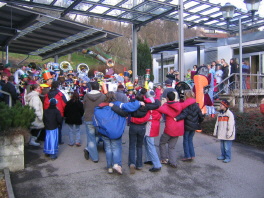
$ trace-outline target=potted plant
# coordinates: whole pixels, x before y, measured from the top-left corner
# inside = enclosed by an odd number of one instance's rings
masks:
[[[29,135],[29,128],[32,122],[34,121],[35,117],[34,109],[33,109],[28,106],[23,106],[19,103],[12,107],[10,107],[4,103],[0,101],[0,169],[7,167],[12,171],[15,171],[24,169],[24,143],[25,139],[28,139]]]

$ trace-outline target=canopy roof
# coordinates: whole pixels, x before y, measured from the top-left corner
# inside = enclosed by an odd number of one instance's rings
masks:
[[[157,19],[161,19],[173,21],[178,21],[178,0],[0,0],[2,2],[9,4],[40,8],[49,10],[58,11],[60,12],[60,16],[63,17],[67,14],[79,14],[84,16],[95,17],[112,20],[126,22],[140,26]],[[257,28],[264,26],[264,18],[257,15],[254,16],[254,21],[253,23],[251,14],[245,11],[237,10],[234,16],[230,21],[229,27],[227,27],[226,22],[223,18],[220,9],[222,5],[212,3],[207,0],[183,0],[184,8],[184,24],[191,28],[192,27],[198,26],[216,30],[222,30],[228,32],[238,32],[238,18],[242,17],[243,30]],[[134,6],[132,2],[138,2],[134,4]]]
[[[187,47],[193,47],[198,46],[203,43],[216,42],[217,40],[217,38],[205,37],[196,37],[192,38],[184,40],[184,46]],[[179,48],[179,42],[177,41],[173,41],[175,42],[172,42],[156,46],[152,47],[151,48],[151,53],[153,54],[165,51],[171,51],[175,50]]]
[[[50,16],[27,8],[10,5],[6,5],[0,8],[0,46],[4,49],[8,44],[9,52],[33,55],[38,55],[45,59],[52,57],[56,55],[61,56],[68,54],[72,52],[98,44],[117,37],[121,36],[121,35],[82,24],[71,21]]]

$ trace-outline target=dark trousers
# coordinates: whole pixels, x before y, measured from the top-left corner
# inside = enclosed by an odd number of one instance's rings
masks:
[[[129,134],[129,156],[128,163],[129,165],[134,164],[137,168],[141,168],[143,165],[142,160],[143,150],[142,146],[143,147],[144,136],[146,131],[146,124],[138,124],[130,123]]]

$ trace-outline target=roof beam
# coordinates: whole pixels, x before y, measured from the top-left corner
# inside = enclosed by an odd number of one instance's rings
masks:
[[[148,23],[158,19],[171,13],[177,10],[177,7],[176,9],[175,7],[159,15],[157,15],[154,17],[153,17],[150,19],[136,25],[136,27],[140,27]]]
[[[47,59],[48,58],[56,56],[54,55],[59,55],[64,52],[70,50],[74,48],[78,48],[76,47],[87,44],[103,38],[106,38],[107,37],[107,33],[103,33],[103,34],[84,41],[80,41],[75,44],[72,45],[68,47],[65,47],[61,48],[55,52],[51,53],[46,53],[46,55],[42,56],[44,55],[39,54],[40,57],[41,55],[43,59]]]
[[[75,0],[72,4],[61,13],[61,17],[63,17],[70,12],[73,8],[79,4],[82,0]]]

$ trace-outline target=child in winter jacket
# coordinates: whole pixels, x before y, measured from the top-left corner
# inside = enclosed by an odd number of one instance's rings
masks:
[[[220,112],[217,117],[217,120],[215,126],[214,133],[213,135],[220,139],[221,152],[221,156],[220,156],[216,159],[220,160],[223,160],[224,163],[227,163],[231,161],[231,151],[232,143],[235,138],[235,122],[233,113],[229,110],[230,103],[226,100],[222,100],[221,104],[220,105]]]
[[[155,172],[160,171],[162,166],[160,162],[159,157],[156,150],[154,142],[154,138],[158,136],[159,136],[160,122],[161,114],[156,110],[150,110],[149,113],[150,113],[148,123],[147,121],[146,127],[146,131],[144,139],[144,143],[146,152],[146,161],[143,163],[152,165],[154,166],[148,170],[151,172]],[[148,91],[146,94],[145,104],[146,103],[154,103],[155,101],[154,96],[155,98],[155,94],[154,91]]]
[[[51,98],[49,101],[50,103],[49,108],[45,110],[44,111],[43,119],[46,131],[46,135],[44,147],[44,152],[48,157],[49,155],[51,159],[54,160],[57,158],[58,148],[58,138],[59,140],[58,133],[58,129],[59,127],[62,123],[62,119],[63,119],[60,112],[57,108],[56,105],[58,102],[55,98]]]

